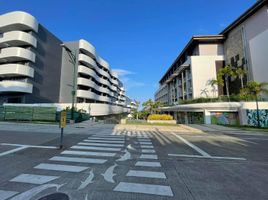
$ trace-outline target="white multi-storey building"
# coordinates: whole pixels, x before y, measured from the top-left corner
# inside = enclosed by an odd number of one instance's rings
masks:
[[[70,42],[63,42],[46,29],[31,15],[24,12],[17,11],[0,15],[0,104],[15,103],[25,104],[52,105],[63,107],[73,103],[79,108],[90,108],[94,115],[120,114],[118,113],[128,112],[124,87],[117,74],[110,67],[108,63],[98,55],[94,46],[87,41],[82,39],[78,41]]]

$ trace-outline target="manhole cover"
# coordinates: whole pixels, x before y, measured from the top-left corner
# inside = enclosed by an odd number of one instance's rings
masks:
[[[68,195],[67,195],[63,193],[52,193],[54,194],[50,194],[46,196],[40,198],[37,200],[69,200],[69,199]]]

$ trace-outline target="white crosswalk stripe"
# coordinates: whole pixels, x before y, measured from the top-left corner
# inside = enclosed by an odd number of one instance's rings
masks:
[[[152,149],[155,148],[151,145],[141,145],[140,147],[144,149]]]
[[[94,137],[88,137],[88,139],[93,140],[103,140],[116,141],[123,141],[126,139],[122,138],[108,138]]]
[[[101,143],[91,143],[81,142],[77,144],[79,145],[94,146],[101,146],[104,147],[102,146],[111,147],[122,147],[125,145],[123,144],[115,144]]]
[[[147,171],[135,170],[132,170],[128,171],[128,172],[126,176],[137,177],[152,178],[166,179],[166,177],[165,173],[161,172]]]
[[[120,182],[114,189],[114,191],[124,192],[139,193],[147,194],[164,196],[168,196],[172,197],[173,195],[172,191],[170,187],[170,186],[157,185],[151,184],[130,183],[127,182]]]
[[[73,149],[88,150],[104,151],[112,151],[114,152],[119,151],[122,149],[120,148],[111,148],[101,147],[85,146],[80,146],[76,145],[69,148]]]
[[[93,142],[98,143],[112,143],[123,144],[126,142],[124,141],[117,141],[103,140],[94,140],[86,139],[83,141],[87,142],[91,142],[95,143]]]
[[[160,162],[156,162],[142,161],[137,161],[135,165],[135,166],[146,167],[161,167],[161,166]]]
[[[142,153],[155,153],[155,150],[147,149],[142,149]]]
[[[88,158],[72,157],[56,156],[53,157],[48,160],[55,161],[72,162],[83,163],[98,164],[102,164],[108,161],[106,159],[102,159]]]
[[[60,177],[56,176],[48,176],[44,175],[28,174],[22,174],[10,180],[12,182],[31,183],[29,184],[44,184],[56,179]]]
[[[78,166],[68,165],[54,164],[42,163],[34,167],[36,169],[51,170],[56,171],[73,172],[80,172],[85,170],[89,168],[87,167]]]
[[[154,154],[141,154],[140,159],[158,159],[158,156]]]
[[[116,153],[102,152],[97,152],[81,151],[73,151],[67,150],[60,153],[63,154],[75,155],[88,156],[93,156],[108,157],[113,157],[117,154]]]

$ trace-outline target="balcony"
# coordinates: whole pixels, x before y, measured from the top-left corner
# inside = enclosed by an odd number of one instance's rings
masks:
[[[35,62],[35,54],[31,51],[30,50],[18,47],[8,47],[10,48],[5,48],[0,50],[0,63],[13,62],[28,60],[27,61]]]
[[[0,77],[13,77],[22,76],[29,77],[33,78],[34,76],[34,69],[28,66],[20,64],[3,64],[1,65],[0,66]]]
[[[98,56],[96,50],[94,46],[85,40],[81,39],[80,41],[79,39],[79,49],[84,53],[92,58],[92,59],[95,58],[98,63],[105,68],[109,70],[109,65],[105,60]]]
[[[36,19],[31,15],[25,12],[17,11],[13,12],[11,12],[0,16],[0,32],[6,32],[16,30],[29,31],[29,30],[33,31],[38,32],[38,23]]]
[[[37,41],[35,37],[28,33],[27,33],[20,31],[13,31],[9,32],[3,33],[2,37],[0,37],[0,48],[10,47],[25,46],[25,45],[35,47],[37,46]]]
[[[25,82],[18,81],[14,80],[8,80],[4,81],[1,81],[0,84],[0,93],[7,92],[15,92],[28,93],[32,93],[33,87],[33,85],[29,83]]]
[[[93,92],[85,90],[77,90],[77,97],[81,98],[92,99],[98,101],[108,102],[109,103],[111,101],[109,97],[105,96],[101,96],[96,94]]]

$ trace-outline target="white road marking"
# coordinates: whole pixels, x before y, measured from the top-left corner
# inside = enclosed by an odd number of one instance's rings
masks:
[[[122,149],[120,148],[110,148],[100,147],[86,146],[82,146],[74,145],[76,146],[72,146],[71,149],[77,149],[86,150],[90,150],[105,151],[115,151],[113,152],[119,151]]]
[[[96,152],[82,151],[71,151],[65,150],[67,151],[63,151],[61,154],[77,155],[88,156],[94,156],[109,157],[113,157],[117,154],[115,153],[100,152]]]
[[[168,154],[168,156],[178,157],[182,157],[195,158],[211,159],[221,159],[225,160],[223,159],[230,160],[246,160],[245,158],[239,157],[228,157],[212,156],[207,156],[193,155],[177,154]]]
[[[114,181],[113,178],[116,174],[113,173],[113,172],[115,168],[116,167],[119,165],[115,164],[114,165],[109,167],[105,172],[106,173],[101,174],[107,182],[114,183],[116,182]]]
[[[153,149],[155,147],[151,145],[142,145],[139,147],[146,149]]]
[[[140,145],[152,145],[152,142],[139,142]]]
[[[28,147],[18,147],[18,148],[7,151],[0,153],[0,157],[3,156],[13,153],[26,149]]]
[[[32,197],[34,197],[38,194],[45,190],[49,189],[50,188],[55,188],[58,192],[59,188],[63,185],[53,184],[44,184],[39,186],[38,186],[26,191],[21,193],[10,199],[11,200],[29,200],[34,198]]]
[[[84,163],[97,164],[102,164],[106,162],[108,160],[102,159],[86,158],[69,157],[66,157],[56,156],[51,158],[48,160],[57,161],[72,162]]]
[[[155,150],[147,149],[142,149],[142,153],[155,153]]]
[[[89,168],[88,167],[76,166],[71,165],[67,165],[53,164],[42,163],[34,167],[35,169],[52,170],[57,171],[74,172],[80,172],[85,170]]]
[[[151,139],[142,139],[138,138],[139,143],[144,143],[142,142],[151,143]]]
[[[110,143],[123,144],[126,142],[124,141],[117,141],[103,140],[94,140],[87,139],[83,140],[86,142],[101,143]]]
[[[136,151],[136,150],[130,143],[128,146],[127,144],[127,149],[134,151]]]
[[[58,149],[58,147],[54,146],[46,146],[32,145],[17,144],[9,143],[1,143],[0,145],[14,146],[23,147],[30,148],[34,148],[49,149]]]
[[[141,154],[140,159],[158,159],[158,156],[154,154]]]
[[[1,200],[5,200],[17,194],[19,192],[12,191],[0,190],[0,198]]]
[[[182,137],[178,135],[177,135],[174,133],[171,134],[173,135],[179,139],[187,145],[196,151],[203,156],[207,157],[211,157],[211,155],[210,155],[206,152],[201,149],[192,143],[188,141]]]
[[[146,194],[156,195],[163,196],[168,196],[172,197],[173,195],[173,193],[170,187],[171,186],[166,186],[150,184],[129,183],[127,182],[120,182],[114,189],[114,191],[123,192],[139,193]]]
[[[143,161],[139,161],[137,162],[136,162],[135,166],[148,167],[161,167],[161,166],[160,162],[151,162]]]
[[[131,156],[130,151],[129,153],[126,149],[125,152],[124,150],[125,154],[115,161],[125,161],[131,159]]]
[[[139,177],[149,178],[153,178],[166,179],[165,173],[161,172],[148,171],[134,170],[129,170],[126,176]]]
[[[100,143],[89,143],[82,142],[78,143],[78,145],[93,146],[101,146],[101,147],[103,146],[106,147],[104,146],[109,147],[122,147],[125,145],[121,144],[114,144]]]
[[[43,175],[27,174],[22,174],[10,180],[12,182],[31,183],[29,184],[44,184],[56,179],[60,177],[56,176],[49,176]]]
[[[98,137],[88,137],[88,139],[93,140],[103,140],[116,141],[123,141],[126,139],[122,138],[106,138],[102,137],[104,138]]]
[[[77,190],[79,190],[83,189],[91,183],[95,182],[93,181],[94,175],[93,170],[91,170],[89,176],[84,180],[86,181],[81,181],[81,184]]]

